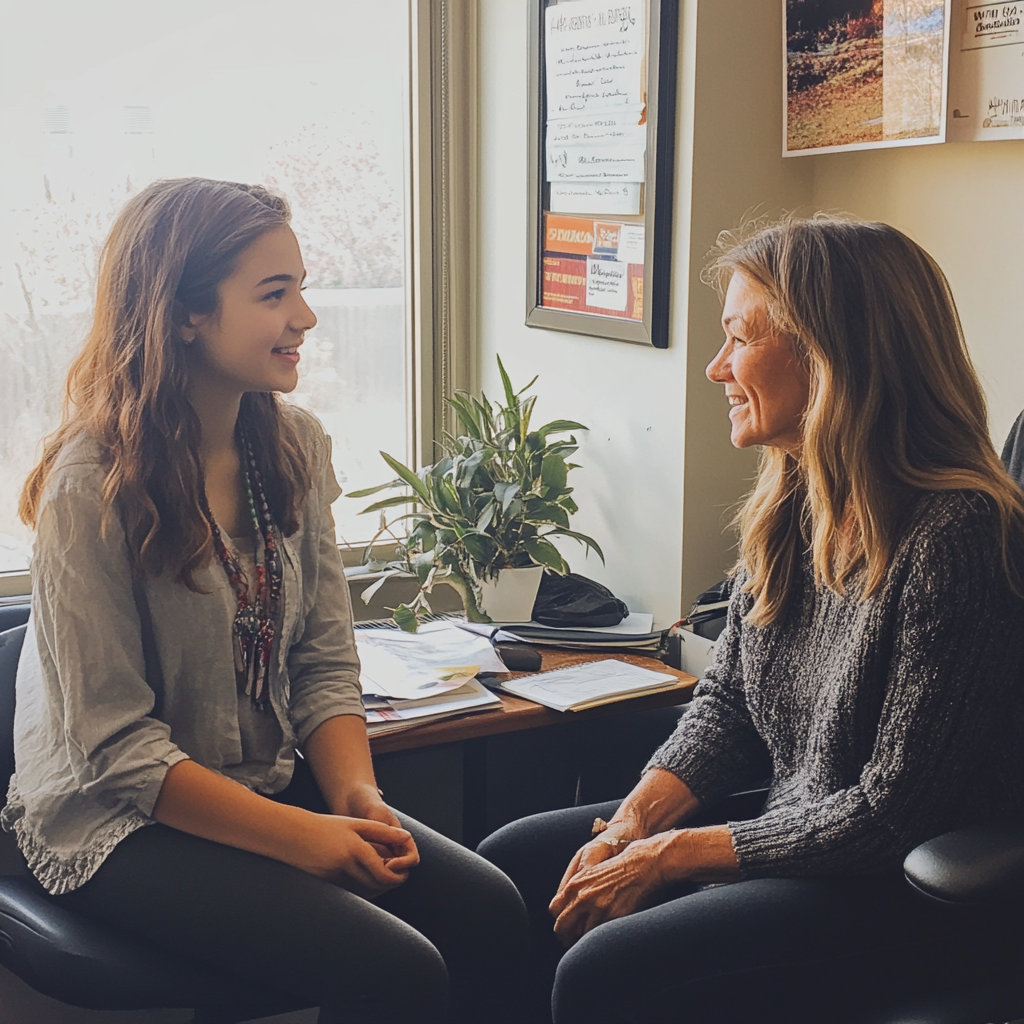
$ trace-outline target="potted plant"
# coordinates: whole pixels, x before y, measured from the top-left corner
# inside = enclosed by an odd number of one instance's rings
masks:
[[[587,428],[575,421],[555,420],[533,429],[530,421],[537,396],[523,397],[538,378],[516,392],[499,357],[498,364],[504,391],[505,405],[458,391],[450,401],[458,423],[458,436],[446,434],[442,441],[442,459],[416,473],[385,452],[380,453],[398,477],[380,486],[353,492],[349,497],[360,498],[395,488],[403,492],[380,499],[362,511],[381,513],[381,528],[367,548],[368,558],[375,542],[401,520],[409,520],[412,528],[399,545],[399,560],[388,564],[393,574],[417,576],[421,587],[413,601],[395,608],[394,617],[403,629],[416,630],[418,611],[429,610],[427,595],[435,583],[446,582],[458,589],[470,621],[528,621],[544,569],[563,575],[570,569],[550,538],[569,536],[604,557],[596,540],[569,528],[570,517],[578,510],[566,477],[577,465],[567,460],[578,450],[572,431]],[[512,614],[505,600],[508,590],[520,591],[520,609]],[[410,505],[414,508],[387,522],[386,509]],[[567,439],[549,440],[554,435],[567,435]]]

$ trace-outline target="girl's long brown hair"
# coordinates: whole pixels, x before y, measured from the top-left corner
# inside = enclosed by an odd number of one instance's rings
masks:
[[[789,335],[811,378],[799,459],[775,447],[763,450],[757,481],[737,516],[741,539],[741,562],[751,574],[746,589],[755,596],[750,621],[762,625],[777,620],[798,577],[801,554],[810,546],[816,578],[841,594],[860,570],[859,597],[868,598],[881,587],[908,510],[921,492],[964,489],[983,493],[992,500],[1000,522],[1003,568],[1013,589],[1022,588],[1021,539],[1024,535],[1024,496],[1001,464],[989,437],[985,399],[968,352],[949,284],[937,264],[920,246],[890,225],[820,215],[808,220],[791,217],[748,233],[723,233],[706,277],[721,293],[734,273],[743,273],[764,291],[771,330]]]
[[[102,252],[94,317],[89,335],[69,371],[61,424],[45,441],[42,458],[26,481],[18,508],[22,520],[34,529],[49,476],[63,448],[83,434],[98,439],[108,458],[103,494],[108,511],[121,519],[134,568],[144,575],[169,574],[196,591],[194,575],[212,556],[211,529],[201,508],[204,485],[200,456],[200,423],[187,398],[188,378],[184,346],[176,328],[191,314],[212,314],[218,309],[218,287],[234,270],[241,254],[260,236],[289,222],[287,201],[259,186],[197,178],[156,181],[130,200],[116,219]],[[276,394],[248,393],[242,399],[238,422],[252,445],[275,522],[286,535],[298,529],[298,509],[309,488],[309,475],[294,429],[280,414]]]

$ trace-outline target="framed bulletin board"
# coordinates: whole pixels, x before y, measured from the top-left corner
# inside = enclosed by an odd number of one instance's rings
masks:
[[[663,347],[668,345],[678,11],[677,0],[531,0],[528,277],[526,323],[531,326]]]

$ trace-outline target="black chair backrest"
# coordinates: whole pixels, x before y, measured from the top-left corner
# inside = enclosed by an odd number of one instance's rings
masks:
[[[31,605],[26,601],[21,603],[0,605],[0,633],[4,632],[26,623],[30,617]]]
[[[8,782],[15,769],[14,740],[15,683],[18,663],[23,645],[27,627],[23,625],[0,633],[0,805],[5,802]]]

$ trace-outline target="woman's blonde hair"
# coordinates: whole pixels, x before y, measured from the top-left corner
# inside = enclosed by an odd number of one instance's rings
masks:
[[[101,255],[95,311],[91,331],[69,371],[61,425],[45,442],[42,457],[23,487],[18,513],[28,526],[35,526],[48,479],[63,448],[84,433],[102,444],[108,461],[104,492],[107,508],[121,519],[134,568],[144,575],[170,574],[195,590],[194,573],[212,558],[211,528],[202,510],[203,476],[199,453],[200,423],[187,398],[188,374],[184,346],[177,329],[192,313],[210,314],[218,310],[218,286],[232,274],[242,253],[261,236],[290,222],[287,201],[260,186],[198,178],[157,181],[129,200],[114,223]],[[298,508],[310,487],[309,474],[294,430],[280,414],[275,394],[247,393],[242,398],[238,421],[253,449],[276,524],[288,535],[298,528]]]
[[[1024,531],[1024,496],[999,461],[989,437],[985,399],[966,346],[950,286],[937,264],[920,246],[890,225],[819,215],[810,219],[791,218],[743,232],[723,232],[705,276],[722,294],[734,273],[742,273],[763,291],[771,330],[789,336],[811,379],[799,458],[773,447],[763,450],[757,481],[737,516],[741,539],[740,563],[750,572],[746,589],[756,597],[749,620],[762,626],[779,618],[799,575],[802,554],[810,546],[816,579],[842,594],[861,569],[858,597],[868,598],[880,588],[900,534],[904,517],[921,491],[972,490],[989,496],[999,517],[1004,569],[1014,590],[1022,586],[1018,540]]]

